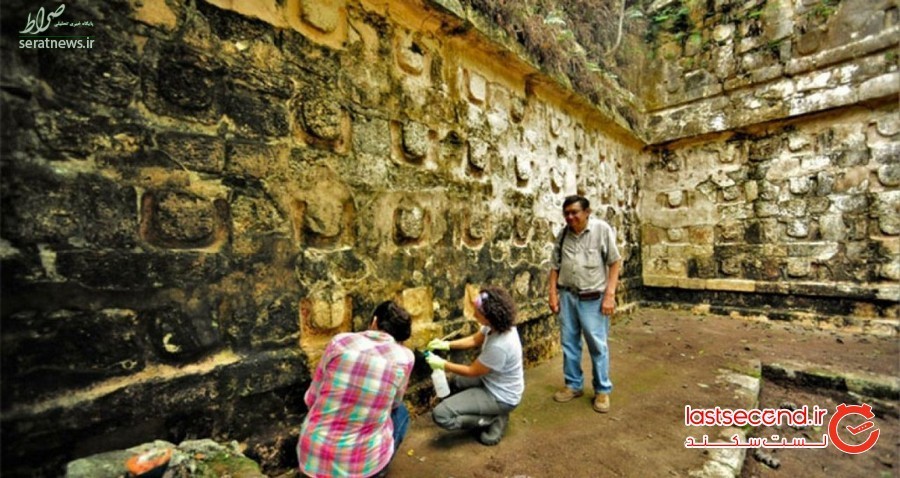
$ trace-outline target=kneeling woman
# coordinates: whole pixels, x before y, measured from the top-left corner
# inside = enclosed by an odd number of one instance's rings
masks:
[[[481,428],[479,441],[486,445],[496,445],[501,439],[508,423],[508,415],[520,402],[524,389],[524,380],[521,342],[515,326],[516,310],[510,295],[502,288],[489,286],[482,289],[474,299],[475,318],[483,326],[473,335],[453,341],[432,340],[426,347],[430,350],[457,350],[481,347],[481,353],[470,365],[449,362],[432,353],[426,358],[432,369],[443,369],[455,374],[453,381],[454,389],[461,390],[443,400],[433,411],[433,419],[441,427],[449,430]]]

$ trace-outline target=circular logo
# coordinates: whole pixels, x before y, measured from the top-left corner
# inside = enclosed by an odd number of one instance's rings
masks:
[[[859,454],[867,451],[874,446],[878,439],[880,434],[880,429],[875,428],[875,423],[871,420],[875,417],[869,404],[853,405],[839,404],[835,413],[829,421],[828,432],[829,437],[836,447],[844,453],[853,454]],[[849,444],[843,441],[838,433],[840,421],[845,417],[853,414],[863,416],[867,421],[857,426],[847,425],[846,429],[854,436],[867,431],[874,429],[865,441],[857,445]]]

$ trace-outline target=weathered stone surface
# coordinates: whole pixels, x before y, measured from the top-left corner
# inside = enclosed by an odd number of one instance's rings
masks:
[[[141,227],[143,239],[150,243],[161,247],[178,248],[198,248],[210,246],[223,239],[226,233],[228,212],[227,204],[220,200],[211,200],[188,193],[176,191],[156,191],[145,193],[142,199],[142,223]]]
[[[225,142],[220,138],[174,132],[168,132],[158,135],[157,142],[161,151],[172,161],[187,168],[200,171],[216,173],[224,170],[225,158]]]
[[[416,241],[422,238],[425,228],[426,212],[420,207],[415,205],[400,207],[395,214],[396,227],[398,240],[402,242],[411,241]]]
[[[662,24],[656,54],[608,61],[616,76],[597,75],[603,86],[586,101],[516,57],[465,32],[461,20],[420,3],[351,5],[342,0],[164,2],[149,0],[104,9],[81,2],[67,4],[67,13],[94,21],[98,47],[80,55],[44,55],[49,52],[13,47],[4,63],[2,97],[0,257],[3,263],[2,336],[4,367],[2,440],[4,464],[57,460],[33,475],[60,476],[57,463],[74,450],[159,437],[225,435],[248,440],[263,422],[290,431],[302,420],[302,394],[317,356],[335,333],[366,328],[372,305],[397,294],[415,313],[419,339],[459,326],[461,283],[499,283],[516,294],[526,361],[542,360],[558,350],[557,329],[545,311],[546,261],[553,235],[564,222],[558,210],[564,197],[577,191],[592,199],[597,214],[614,224],[625,260],[619,300],[707,301],[715,312],[731,306],[774,314],[793,308],[883,320],[869,329],[894,330],[897,292],[897,165],[896,65],[885,53],[897,44],[891,2],[844,5],[826,22],[808,18],[817,2],[712,2],[693,6],[689,25]],[[34,8],[18,0],[4,5],[4,18],[21,19]],[[99,342],[75,351],[64,343],[61,332]],[[72,321],[57,329],[44,324],[64,315]],[[9,28],[1,40],[10,47],[18,40]],[[62,391],[67,401],[40,401]]]
[[[47,396],[49,394],[80,387],[100,379],[140,372],[147,364],[142,348],[147,339],[139,326],[140,321],[134,310],[105,309],[97,311],[58,310],[47,313],[32,310],[13,314],[4,320],[4,334],[2,352],[3,373],[6,378],[3,382],[3,394],[10,402],[21,402]],[[29,389],[15,386],[16,383],[30,383]]]
[[[300,6],[301,18],[310,25],[320,31],[327,33],[332,33],[337,29],[340,21],[342,21],[341,9],[344,4],[344,0],[300,0]]]
[[[412,159],[419,160],[425,157],[428,152],[429,144],[428,131],[428,127],[420,123],[411,121],[403,124],[402,129],[402,143],[404,152]]]
[[[130,248],[136,243],[137,218],[136,193],[132,187],[119,184],[101,176],[92,174],[67,173],[64,168],[27,168],[25,164],[16,164],[5,168],[2,182],[4,193],[3,221],[0,227],[3,237],[15,244],[27,244],[42,243],[65,249],[89,245],[98,248]]]

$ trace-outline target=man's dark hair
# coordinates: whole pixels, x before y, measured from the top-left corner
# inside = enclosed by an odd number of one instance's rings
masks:
[[[562,206],[563,210],[570,205],[577,202],[581,205],[582,210],[586,210],[590,208],[590,204],[588,199],[582,196],[578,195],[571,195],[565,198]]]
[[[495,286],[485,286],[481,291],[482,297],[480,311],[489,322],[493,330],[499,333],[505,332],[515,325],[516,319],[516,307],[510,295],[505,289]]]
[[[378,305],[374,310],[373,315],[377,320],[376,324],[378,329],[387,333],[393,337],[397,342],[402,342],[408,339],[411,335],[411,318],[408,312],[393,301],[385,301]]]

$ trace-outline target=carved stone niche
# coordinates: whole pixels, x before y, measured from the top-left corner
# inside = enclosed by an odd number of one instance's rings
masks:
[[[514,158],[516,176],[519,187],[527,184],[532,177],[533,173],[532,159],[530,155],[520,154]]]
[[[426,234],[428,217],[427,212],[424,208],[417,204],[411,203],[401,205],[394,211],[395,240],[398,245],[406,245],[419,243],[424,239]]]
[[[416,76],[421,75],[425,69],[427,62],[427,51],[411,34],[401,34],[397,36],[395,52],[396,51],[398,65],[402,70],[408,74]]]
[[[526,246],[530,237],[532,229],[531,218],[524,215],[517,215],[514,219],[514,243],[519,246]]]
[[[488,142],[479,138],[469,138],[468,143],[468,173],[474,176],[479,177],[488,170],[491,162],[492,148]]]
[[[485,243],[488,239],[491,229],[490,215],[486,211],[478,210],[466,210],[463,220],[464,228],[462,237],[465,244],[471,247],[477,247]]]
[[[524,119],[526,108],[526,100],[522,98],[518,97],[513,97],[510,103],[510,118],[516,123],[520,123]]]
[[[349,117],[342,107],[338,93],[319,88],[309,88],[302,93],[295,111],[298,124],[302,125],[303,130],[302,135],[303,139],[315,146],[331,149],[340,149],[345,143],[345,133],[349,128]]]
[[[355,215],[355,208],[350,194],[345,185],[329,179],[325,179],[318,182],[292,203],[292,212],[295,238],[302,244],[315,247],[334,247],[351,244],[354,238],[352,226]]]
[[[205,198],[186,191],[160,190],[146,192],[142,198],[142,211],[140,229],[141,236],[147,243],[160,247],[176,249],[189,249],[208,248],[225,242],[229,236],[228,223],[229,211],[227,202],[223,199],[215,199]]]
[[[422,161],[427,155],[430,143],[429,132],[429,128],[424,124],[413,121],[409,121],[401,125],[401,144],[403,152],[406,158],[411,161],[418,162]]]
[[[565,182],[565,173],[563,165],[558,165],[551,168],[550,173],[550,182],[551,188],[554,193],[559,193],[564,186]]]
[[[317,361],[327,344],[335,334],[351,331],[353,308],[351,298],[347,295],[334,297],[310,296],[300,300],[300,346],[310,357],[310,363]]]

